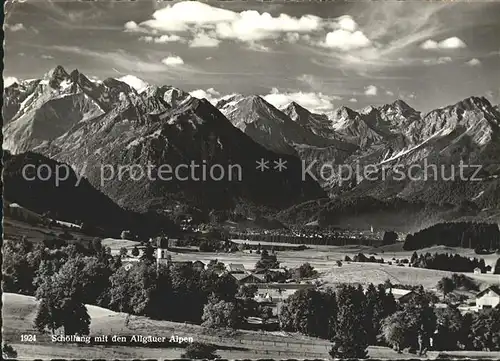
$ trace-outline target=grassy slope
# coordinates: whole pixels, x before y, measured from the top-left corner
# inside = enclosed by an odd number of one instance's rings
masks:
[[[118,313],[94,306],[88,306],[88,311],[91,317],[91,335],[113,334],[122,335],[138,334],[142,335],[169,336],[173,334],[181,336],[190,336],[199,341],[211,342],[219,345],[218,354],[225,358],[288,358],[293,357],[300,358],[308,357],[327,358],[328,342],[300,335],[278,332],[270,333],[246,331],[242,331],[233,336],[221,337],[208,334],[202,327],[194,325],[187,325],[165,321],[157,321],[137,316],[131,317],[128,327],[125,326],[125,314]],[[178,358],[183,350],[175,348],[162,349],[116,346],[105,347],[101,346],[81,346],[66,344],[52,344],[47,336],[43,337],[39,335],[35,344],[23,343],[19,341],[20,334],[30,334],[35,333],[32,327],[32,323],[36,310],[36,300],[32,297],[9,293],[4,293],[2,297],[3,305],[2,313],[3,321],[3,338],[17,350],[20,359],[79,358],[84,354],[86,359],[93,358],[109,359],[114,358],[126,359],[139,358]],[[384,347],[369,347],[369,354],[371,358],[387,358],[391,359],[416,358],[413,354],[398,354],[392,350]],[[454,352],[458,356],[473,355],[466,352]],[[439,353],[430,351],[429,358],[435,358]],[[489,353],[489,357],[500,357],[500,353]],[[474,353],[475,355],[484,357],[486,353]],[[226,347],[239,348],[229,350]]]

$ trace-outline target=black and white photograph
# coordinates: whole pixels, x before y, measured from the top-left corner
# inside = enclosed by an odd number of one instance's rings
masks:
[[[500,1],[355,0],[347,1],[222,0],[192,1],[142,0],[5,0],[3,11],[2,192],[2,359],[80,359],[123,360],[158,359],[302,360],[369,359],[377,360],[500,359]]]

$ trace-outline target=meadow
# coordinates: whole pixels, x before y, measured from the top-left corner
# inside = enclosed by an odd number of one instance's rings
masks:
[[[195,341],[211,343],[217,345],[217,354],[226,359],[273,358],[277,359],[296,358],[328,358],[329,343],[327,341],[301,335],[281,332],[241,331],[218,333],[208,332],[202,326],[154,320],[140,316],[131,316],[127,325],[126,321],[127,315],[87,304],[88,311],[91,318],[91,336],[108,335],[120,335],[169,336],[173,335],[193,337]],[[18,354],[18,359],[51,359],[55,358],[76,359],[86,358],[113,359],[179,358],[183,351],[182,347],[174,348],[134,347],[117,345],[103,346],[52,343],[48,335],[41,335],[33,329],[32,323],[36,312],[37,302],[34,297],[4,292],[2,296],[3,340],[14,347]],[[407,353],[399,354],[390,348],[370,346],[368,350],[370,358],[417,359],[416,355]],[[500,352],[491,353],[481,352],[454,352],[449,354],[455,357],[465,357],[470,356],[479,357],[500,358]],[[37,343],[20,342],[20,334],[37,334]],[[426,358],[437,359],[440,353],[431,351]]]

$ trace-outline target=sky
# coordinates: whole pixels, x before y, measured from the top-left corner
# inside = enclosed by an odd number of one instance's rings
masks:
[[[4,80],[6,85],[18,79],[38,78],[58,64],[70,71],[76,68],[88,76],[97,78],[120,77],[131,74],[151,84],[171,85],[212,101],[229,94],[259,94],[278,107],[294,101],[315,112],[326,112],[343,105],[356,109],[371,105],[382,105],[400,98],[422,112],[453,103],[470,96],[485,96],[495,105],[500,101],[500,3],[482,2],[375,1],[371,2],[256,2],[252,1],[160,2],[155,0],[79,2],[67,0],[26,1],[5,4]]]

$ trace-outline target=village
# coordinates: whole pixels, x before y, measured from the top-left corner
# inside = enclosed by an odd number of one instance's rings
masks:
[[[285,266],[278,267],[277,250],[293,250],[299,252],[304,249],[291,244],[267,242],[258,243],[247,240],[230,240],[240,245],[257,245],[255,253],[262,260],[271,259],[276,268],[263,266],[257,267],[261,261],[257,261],[256,267],[250,267],[242,263],[223,263],[216,259],[218,255],[224,258],[224,254],[212,253],[214,258],[209,258],[204,252],[205,259],[185,260],[185,258],[199,258],[198,254],[191,249],[188,253],[182,254],[183,248],[178,248],[179,240],[162,237],[149,240],[153,245],[157,265],[180,265],[189,267],[198,272],[210,269],[220,276],[228,275],[241,287],[253,287],[255,290],[253,298],[258,305],[255,315],[247,318],[248,325],[253,325],[253,328],[260,328],[270,330],[279,328],[279,316],[283,303],[299,290],[312,289],[322,289],[336,286],[331,284],[325,285],[319,278],[319,273],[307,262],[296,268],[289,268]],[[445,299],[438,289],[434,289],[436,296],[432,304],[434,308],[441,308],[455,307],[463,314],[471,313],[494,308],[500,305],[500,280],[496,279],[498,284],[493,284],[474,294],[470,293],[465,297],[461,296],[459,300]],[[385,281],[388,287],[386,291],[392,295],[397,303],[402,306],[410,301],[415,294],[416,285],[392,285],[389,278]],[[143,257],[146,246],[140,246],[136,255],[125,256],[122,260],[123,267],[129,268]],[[355,263],[359,258],[346,256],[343,260],[330,259],[331,267],[342,267],[342,262],[349,263]],[[396,265],[404,267],[412,267],[406,258],[397,259],[392,256],[391,261]],[[481,275],[487,273],[492,273],[492,267],[488,266],[486,271],[478,267],[474,268],[474,275]],[[252,253],[252,247],[238,248],[239,251],[248,254]],[[365,292],[368,284],[361,284]],[[376,261],[372,255],[372,262]]]

